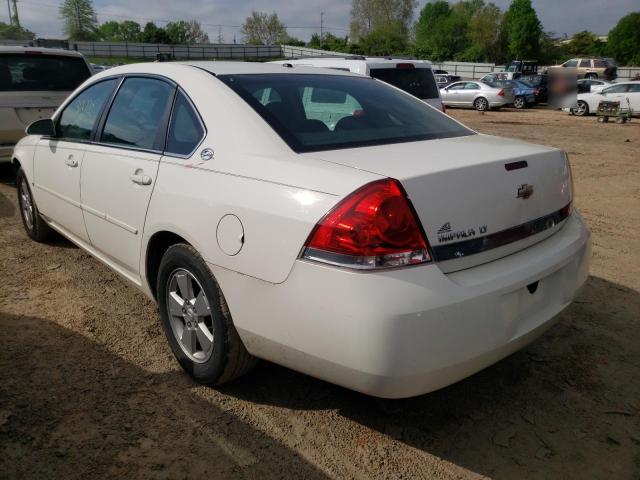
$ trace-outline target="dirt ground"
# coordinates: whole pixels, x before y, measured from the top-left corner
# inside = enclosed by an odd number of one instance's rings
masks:
[[[242,380],[219,389],[198,387],[179,369],[164,339],[154,305],[97,261],[63,240],[45,246],[28,241],[18,217],[14,187],[5,168],[0,186],[0,472],[0,478],[82,479],[87,478],[167,479],[198,478],[431,478],[640,479],[640,119],[624,126],[596,124],[595,118],[572,118],[560,112],[534,110],[493,112],[451,111],[454,116],[479,131],[561,147],[570,153],[577,193],[576,203],[592,230],[594,243],[592,275],[577,301],[563,313],[560,323],[528,348],[462,382],[432,394],[402,401],[383,401],[355,393],[266,362]]]

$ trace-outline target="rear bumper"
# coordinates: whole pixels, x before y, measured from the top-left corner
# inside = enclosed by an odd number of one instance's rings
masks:
[[[435,264],[373,274],[357,273],[301,261],[297,262],[285,283],[274,285],[211,266],[227,298],[237,328],[248,350],[253,354],[311,375],[371,395],[389,398],[409,397],[439,389],[475,373],[530,343],[552,325],[560,312],[569,305],[587,278],[590,260],[590,235],[578,212],[574,212],[556,234],[522,251],[486,264],[446,275]],[[532,294],[527,287],[533,284],[537,287]]]

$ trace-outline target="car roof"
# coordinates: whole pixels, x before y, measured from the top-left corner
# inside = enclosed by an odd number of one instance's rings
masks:
[[[83,57],[82,53],[72,50],[60,49],[54,48],[38,47],[16,46],[0,46],[0,53],[11,53],[15,54],[24,53],[37,53],[41,54],[54,55],[74,57]]]
[[[94,78],[101,78],[121,74],[151,74],[171,76],[173,74],[185,74],[187,69],[200,69],[216,75],[249,74],[300,74],[329,75],[361,77],[362,76],[346,71],[330,70],[316,67],[298,66],[290,67],[282,64],[233,61],[186,61],[182,62],[151,62],[122,65],[98,73]]]

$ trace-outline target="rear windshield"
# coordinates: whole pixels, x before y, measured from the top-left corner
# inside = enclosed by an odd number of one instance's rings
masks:
[[[430,69],[426,68],[374,68],[370,70],[370,75],[374,78],[381,80],[405,91],[421,99],[434,99],[439,98],[439,91],[432,73]]]
[[[0,91],[73,91],[78,85],[92,75],[84,59],[78,57],[59,56],[36,54],[0,54]]]
[[[323,75],[315,74],[246,74],[242,75],[221,75],[217,77],[243,98],[283,139],[295,152],[305,152],[455,137],[469,135],[473,132],[421,101],[367,77]]]

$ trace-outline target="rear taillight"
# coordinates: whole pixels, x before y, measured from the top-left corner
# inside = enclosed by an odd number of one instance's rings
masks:
[[[384,179],[367,184],[348,196],[334,207],[315,227],[305,245],[301,258],[354,269],[369,270],[419,264],[431,261],[428,249],[428,244],[415,213],[399,182],[393,179]]]
[[[504,89],[501,89],[498,93],[497,95],[501,97],[503,97],[505,93],[504,94]]]

